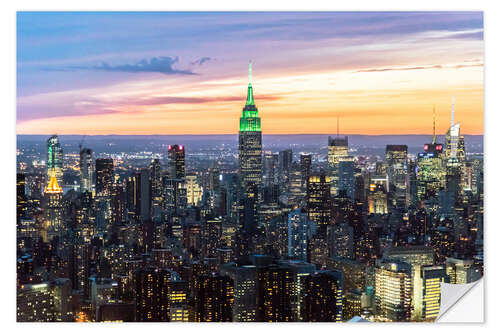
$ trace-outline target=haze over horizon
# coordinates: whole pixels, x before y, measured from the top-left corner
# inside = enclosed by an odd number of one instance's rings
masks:
[[[436,110],[436,133],[444,134],[450,125],[451,97],[455,96],[455,120],[461,123],[463,134],[483,134],[483,17],[481,12],[258,12],[208,13],[88,12],[82,13],[18,12],[17,20],[17,134],[130,135],[213,135],[236,134],[248,83],[247,69],[249,60],[253,63],[252,83],[264,134],[335,134],[338,116],[342,135],[431,135],[433,106]]]

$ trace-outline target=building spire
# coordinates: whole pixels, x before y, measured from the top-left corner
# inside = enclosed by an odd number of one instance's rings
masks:
[[[450,126],[451,128],[454,124],[454,113],[455,99],[453,95],[452,97],[452,103],[451,118],[451,126]]]
[[[251,85],[252,79],[252,64],[250,59],[249,64],[249,82]]]
[[[436,142],[436,126],[435,128],[436,118],[435,106],[434,104],[433,111],[433,134],[432,143],[435,144]]]
[[[252,78],[252,64],[250,60],[249,65],[249,83],[247,93],[247,98],[246,105],[254,105],[253,90],[251,82]]]
[[[337,114],[337,137],[339,137],[339,117]]]

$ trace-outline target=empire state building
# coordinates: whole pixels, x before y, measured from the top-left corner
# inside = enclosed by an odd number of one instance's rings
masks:
[[[247,91],[247,98],[246,103],[242,111],[242,115],[240,119],[239,136],[239,170],[241,179],[245,189],[252,185],[257,187],[261,185],[262,181],[262,144],[261,121],[258,115],[258,110],[254,103],[253,92],[251,81],[251,62],[249,65],[249,83]]]

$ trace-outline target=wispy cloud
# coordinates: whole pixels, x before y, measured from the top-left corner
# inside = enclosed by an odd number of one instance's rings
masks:
[[[226,96],[204,97],[195,97],[173,96],[161,96],[159,97],[146,98],[134,99],[128,99],[114,102],[114,106],[115,104],[121,105],[150,106],[156,105],[177,104],[196,104],[229,102],[233,102],[242,101],[242,96]],[[281,99],[282,97],[278,95],[256,95],[254,99],[259,100],[272,101]]]
[[[472,67],[482,67],[484,63],[472,63],[474,64],[466,63],[455,65],[431,65],[400,67],[394,67],[376,68],[364,69],[355,71],[354,73],[362,73],[377,72],[398,71],[417,70],[440,69],[452,68],[456,69]]]
[[[215,60],[216,59],[213,59],[209,57],[203,57],[199,59],[192,62],[191,61],[191,65],[196,65],[200,66],[204,64],[205,63]]]
[[[179,62],[179,57],[160,56],[147,59],[143,59],[133,64],[111,65],[107,62],[103,62],[99,65],[89,66],[72,66],[56,68],[46,68],[49,70],[60,70],[64,71],[79,70],[89,70],[113,72],[142,73],[159,73],[169,75],[181,74],[182,75],[197,75],[193,72],[191,70],[174,68],[174,65]]]
[[[355,73],[376,72],[398,71],[412,70],[433,69],[440,69],[444,67],[440,65],[433,65],[431,66],[420,66],[402,67],[398,67],[380,68],[376,68],[366,69],[355,71]]]

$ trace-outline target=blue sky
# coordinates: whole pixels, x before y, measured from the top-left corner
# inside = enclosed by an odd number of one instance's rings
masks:
[[[203,89],[207,84],[245,81],[247,63],[252,60],[257,78],[263,79],[262,98],[275,101],[271,108],[296,103],[294,99],[287,99],[287,95],[300,88],[291,85],[290,92],[278,91],[277,85],[267,87],[266,79],[293,77],[310,80],[310,87],[327,87],[319,81],[322,73],[355,73],[400,70],[406,68],[402,81],[419,70],[436,71],[428,75],[439,75],[438,69],[456,67],[456,72],[451,73],[450,79],[460,80],[477,95],[478,84],[472,89],[469,81],[477,81],[477,70],[482,70],[483,52],[483,18],[481,12],[262,12],[204,13],[200,12],[174,13],[148,12],[19,12],[17,18],[17,52],[18,130],[31,132],[38,128],[42,131],[52,131],[46,125],[48,120],[54,118],[61,124],[67,124],[83,116],[97,116],[111,113],[117,116],[128,116],[132,112],[127,106],[142,105],[140,101],[149,96],[162,101],[154,113],[149,109],[142,113],[153,116],[159,112],[167,118],[170,106],[179,114],[195,115],[200,103],[190,105],[187,99],[215,97],[235,105],[235,110],[239,110],[237,99],[224,84],[219,84],[219,90]],[[130,98],[115,99],[117,92],[132,89]],[[314,106],[305,95],[301,100],[306,107],[314,111]],[[473,110],[469,101],[469,113],[482,109],[482,104]],[[177,127],[190,126],[189,122],[180,121]],[[182,96],[188,90],[193,92],[194,96]],[[80,133],[86,129],[74,127],[73,131]],[[318,95],[311,92],[311,99],[316,99]],[[450,90],[442,85],[435,89]],[[245,85],[239,88],[244,96]],[[476,72],[467,72],[468,66]],[[326,112],[322,103],[321,112]]]

